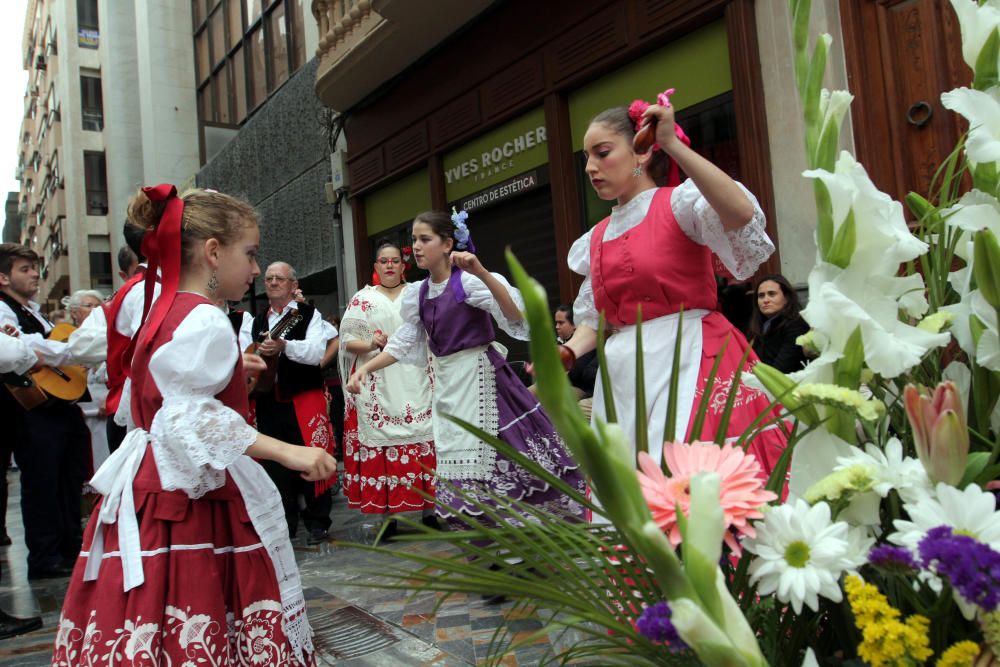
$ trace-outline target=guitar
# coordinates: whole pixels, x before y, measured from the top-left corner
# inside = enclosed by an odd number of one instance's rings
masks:
[[[8,374],[4,378],[4,384],[12,395],[25,410],[30,410],[52,399],[56,399],[71,402],[79,400],[87,390],[87,369],[81,366],[68,365],[60,367],[44,366],[25,375]],[[63,323],[55,326],[48,336],[49,340],[64,342],[75,329],[72,325]]]
[[[273,390],[279,354],[270,356],[261,356],[267,366],[266,370],[248,377],[248,394],[262,394]],[[293,327],[302,320],[302,314],[296,309],[292,309],[281,318],[270,331],[261,333],[262,341],[269,340],[284,339]],[[260,355],[258,351],[260,343],[255,342],[248,346],[244,353]]]

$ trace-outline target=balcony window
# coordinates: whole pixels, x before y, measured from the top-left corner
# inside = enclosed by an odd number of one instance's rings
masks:
[[[84,162],[87,215],[108,215],[108,201],[105,156],[103,152],[84,151]]]
[[[89,48],[96,49],[99,45],[99,36],[98,5],[97,0],[77,0],[77,10],[78,44],[81,48]]]
[[[103,131],[103,111],[102,82],[100,76],[86,75],[81,75],[82,124],[85,131]]]

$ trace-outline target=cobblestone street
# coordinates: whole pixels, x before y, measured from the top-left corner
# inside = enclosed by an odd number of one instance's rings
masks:
[[[487,605],[477,596],[454,595],[432,614],[437,598],[432,592],[417,595],[365,586],[374,578],[366,572],[383,570],[390,563],[398,563],[391,556],[342,547],[341,542],[372,542],[377,525],[359,513],[348,509],[343,495],[334,498],[333,527],[329,541],[318,546],[306,546],[304,531],[294,540],[314,631],[319,665],[373,666],[412,665],[454,666],[480,664],[486,657],[490,638],[502,623],[517,637],[526,637],[542,627],[536,617],[518,612],[510,602],[503,605]],[[67,579],[28,581],[19,504],[18,472],[9,472],[10,494],[7,528],[14,544],[1,550],[3,574],[0,584],[0,608],[16,616],[42,615],[44,624],[42,630],[0,642],[0,667],[48,665]],[[504,657],[502,665],[513,667],[537,664],[552,647],[550,636]],[[438,542],[392,544],[392,550],[417,550],[427,553],[444,553],[448,548]]]

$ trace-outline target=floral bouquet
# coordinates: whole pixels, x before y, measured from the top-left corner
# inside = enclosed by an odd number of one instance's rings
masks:
[[[442,557],[396,551],[402,563],[386,587],[504,595],[544,617],[543,635],[563,630],[573,634],[547,657],[551,662],[600,664],[815,665],[1000,665],[1000,514],[995,493],[1000,475],[1000,200],[1000,1],[950,0],[960,22],[965,60],[975,71],[971,86],[942,94],[943,105],[968,119],[970,130],[935,176],[933,191],[906,197],[918,225],[908,228],[901,204],[878,190],[849,151],[837,152],[841,124],[853,97],[847,91],[822,89],[831,36],[822,34],[809,52],[809,0],[792,0],[796,79],[806,121],[806,151],[818,212],[816,265],[809,277],[810,301],[802,314],[812,329],[799,343],[813,349],[816,358],[802,371],[786,375],[759,363],[742,381],[770,394],[781,415],[769,409],[735,442],[726,442],[724,421],[714,442],[676,442],[669,428],[661,470],[644,452],[634,458],[607,400],[608,423],[589,424],[580,411],[551,338],[546,295],[511,256],[512,273],[523,295],[530,324],[539,398],[584,471],[599,504],[579,495],[504,443],[465,425],[509,458],[594,512],[594,524],[575,523],[520,503],[498,499],[497,509],[479,504],[497,528],[468,519],[468,531],[421,536],[454,544],[454,555]],[[745,448],[761,430],[790,423],[789,444],[769,479]],[[497,662],[516,640],[500,627],[491,646]],[[603,358],[603,321],[598,343],[605,397],[614,395]],[[699,434],[707,406],[702,400],[691,431]],[[671,400],[666,424],[673,424],[678,405]],[[637,392],[643,388],[640,349]],[[730,390],[730,406],[739,388],[738,380]],[[714,370],[703,396],[712,394]]]

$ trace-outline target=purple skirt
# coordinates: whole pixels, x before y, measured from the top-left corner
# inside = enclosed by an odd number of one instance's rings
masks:
[[[585,478],[538,400],[521,382],[499,352],[491,347],[487,352],[495,368],[496,396],[499,418],[499,438],[583,495],[586,491]],[[566,518],[583,520],[585,510],[581,505],[498,453],[492,472],[487,480],[452,479],[439,481],[437,489],[437,513],[456,529],[466,526],[455,514],[474,516],[482,523],[494,524],[473,501],[489,507],[497,507],[491,495],[525,502]],[[508,518],[508,523],[521,524],[525,517],[519,515]],[[460,489],[470,498],[463,498],[455,489]]]

